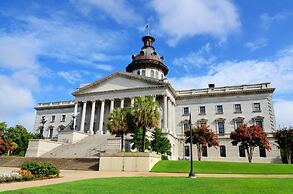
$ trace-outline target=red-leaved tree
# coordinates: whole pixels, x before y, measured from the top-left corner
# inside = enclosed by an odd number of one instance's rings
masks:
[[[293,147],[293,128],[288,128],[290,129],[285,128],[280,130],[279,130],[273,133],[273,135],[276,140],[275,142],[277,143],[278,148],[285,152],[287,159],[287,163],[290,164],[291,164],[291,160]]]
[[[219,143],[217,135],[215,135],[215,133],[209,129],[209,126],[205,125],[197,125],[197,126],[192,128],[192,136],[193,144],[196,144],[197,148],[198,157],[198,161],[201,161],[202,151],[202,147],[204,146],[213,147],[211,146],[215,147],[219,146]],[[186,139],[186,143],[189,143],[190,141],[190,131],[188,130],[185,131]]]
[[[230,137],[232,140],[232,145],[237,146],[238,143],[245,149],[247,153],[248,161],[251,163],[253,155],[254,149],[256,147],[262,147],[269,151],[271,148],[269,142],[267,138],[267,135],[259,125],[256,125],[248,126],[244,124],[238,127],[235,131],[231,132]]]

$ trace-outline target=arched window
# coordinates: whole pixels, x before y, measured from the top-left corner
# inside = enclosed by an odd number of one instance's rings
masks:
[[[151,70],[150,75],[150,77],[154,78],[155,74],[154,76],[154,70]]]
[[[156,73],[155,78],[159,78],[159,74],[157,70]]]
[[[140,70],[139,71],[138,69],[137,74],[140,75]]]
[[[161,79],[163,79],[164,78],[162,73],[161,75]]]
[[[145,76],[146,75],[146,71],[144,70],[142,70],[142,76]]]

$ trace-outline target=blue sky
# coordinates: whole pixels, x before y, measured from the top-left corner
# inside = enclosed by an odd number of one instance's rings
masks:
[[[170,68],[168,77],[176,89],[203,88],[209,83],[214,83],[219,86],[265,82],[269,81],[277,88],[274,97],[274,102],[278,125],[282,127],[293,125],[293,9],[293,0],[258,0],[254,1],[240,0],[236,1],[228,0],[127,0],[78,0],[50,1],[10,0],[0,2],[0,121],[6,121],[10,126],[19,123],[31,129],[34,119],[34,107],[37,102],[68,100],[73,99],[71,94],[80,84],[92,82],[116,71],[124,71],[126,66],[131,60],[131,55],[138,52],[142,45],[141,38],[145,33],[145,25],[150,23],[151,33],[156,39],[155,46],[159,54],[164,56],[165,62]]]

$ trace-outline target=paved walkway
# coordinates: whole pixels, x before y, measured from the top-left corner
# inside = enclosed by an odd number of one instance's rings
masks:
[[[34,181],[20,182],[8,183],[0,184],[0,191],[12,190],[31,187],[41,186],[61,183],[79,180],[95,178],[102,178],[119,177],[123,177],[146,176],[174,176],[187,177],[187,173],[162,173],[140,172],[111,172],[89,171],[64,170],[61,170],[60,176],[63,178],[59,178],[43,180]],[[226,177],[245,178],[293,178],[293,175],[268,175],[234,174],[197,174],[197,177],[217,177],[222,178]],[[18,169],[16,168],[4,167],[0,167],[0,172],[10,172]]]

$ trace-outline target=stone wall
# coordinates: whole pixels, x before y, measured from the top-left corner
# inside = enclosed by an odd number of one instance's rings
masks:
[[[44,162],[48,162],[54,164],[60,168],[58,169],[67,170],[98,170],[99,163],[99,159],[97,158],[44,158],[24,157],[0,157],[0,166],[5,167],[20,167],[24,162],[31,161]]]
[[[63,143],[61,142],[56,142],[48,140],[40,139],[31,139],[30,141],[29,139],[29,144],[27,149],[25,157],[39,157],[48,152],[58,147],[63,145]]]

